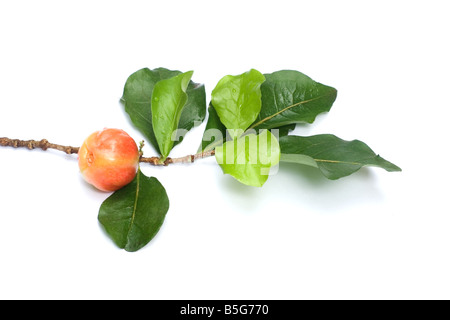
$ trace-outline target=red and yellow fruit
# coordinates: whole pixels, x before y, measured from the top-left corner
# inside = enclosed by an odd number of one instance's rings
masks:
[[[105,130],[95,132],[86,139],[79,150],[78,156],[79,168],[85,180],[100,190],[109,192],[118,190],[131,182],[136,175],[139,162],[139,151],[135,142],[125,131],[118,129],[103,129]]]

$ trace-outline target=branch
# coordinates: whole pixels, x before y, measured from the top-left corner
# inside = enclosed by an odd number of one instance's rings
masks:
[[[0,146],[8,146],[16,148],[23,147],[27,148],[30,150],[36,149],[36,148],[44,150],[44,151],[48,149],[53,149],[64,152],[67,154],[77,154],[80,148],[76,147],[66,146],[50,143],[47,139],[43,139],[39,141],[33,140],[28,140],[10,139],[5,137],[0,139]]]
[[[204,152],[198,153],[194,155],[189,155],[182,157],[176,158],[172,158],[168,157],[165,161],[161,161],[161,158],[157,157],[149,157],[151,158],[142,157],[140,158],[140,162],[144,163],[148,163],[157,166],[162,165],[166,166],[170,164],[181,163],[192,163],[196,161],[194,160],[201,159],[215,155],[215,150],[211,150]]]
[[[38,149],[46,150],[49,149],[54,149],[63,152],[67,154],[77,154],[79,150],[79,147],[74,147],[55,144],[49,142],[48,140],[44,139],[38,141],[36,140],[27,140],[11,139],[4,137],[0,139],[0,146],[8,146],[16,148],[28,148],[29,150]],[[183,157],[175,158],[167,158],[164,162],[158,157],[141,157],[140,162],[144,163],[148,163],[152,165],[159,166],[163,165],[166,166],[170,164],[179,163],[192,163],[196,160],[212,156],[215,154],[215,150],[198,153],[194,155],[188,155]]]

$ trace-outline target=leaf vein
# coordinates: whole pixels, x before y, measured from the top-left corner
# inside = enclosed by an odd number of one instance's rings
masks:
[[[297,103],[291,105],[269,116],[252,125],[249,129],[252,129],[256,127],[282,113],[294,107],[307,103],[317,100],[325,96],[321,96],[307,100],[301,101]]]
[[[140,170],[137,174],[136,181],[136,194],[131,219],[127,233],[127,239],[129,235],[132,227],[133,226],[137,208],[139,194],[140,182]]]

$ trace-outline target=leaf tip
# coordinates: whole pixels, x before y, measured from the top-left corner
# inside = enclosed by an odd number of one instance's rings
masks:
[[[194,72],[193,70],[189,71],[188,71],[183,74],[183,77],[181,85],[182,89],[184,92],[186,91],[190,81],[191,81],[192,76]]]

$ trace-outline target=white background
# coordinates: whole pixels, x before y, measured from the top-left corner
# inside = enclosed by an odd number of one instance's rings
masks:
[[[161,231],[148,246],[134,254],[117,249],[97,221],[98,208],[109,194],[96,191],[81,180],[75,155],[69,156],[59,152],[6,148],[0,148],[0,299],[442,299],[450,299],[450,229],[448,152],[449,78],[449,9],[446,1],[239,1],[2,1],[0,7],[0,138],[45,139],[55,143],[77,146],[92,132],[107,127],[122,128],[138,141],[143,137],[133,128],[119,101],[127,77],[138,69],[162,67],[194,72],[193,81],[205,83],[208,102],[214,86],[223,75],[238,74],[255,67],[264,74],[283,69],[298,69],[318,81],[338,88],[338,98],[330,113],[319,116],[315,124],[299,126],[295,133],[303,135],[333,133],[344,139],[360,139],[404,171],[392,174],[378,168],[366,168],[342,180],[328,181],[313,169],[285,164],[261,189],[244,186],[222,173],[212,158],[189,165],[174,165],[162,169],[143,165],[144,174],[156,176],[167,190],[172,205]],[[184,142],[173,150],[172,157],[196,153],[205,124],[190,132]],[[155,155],[148,144],[144,154]]]

